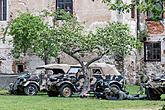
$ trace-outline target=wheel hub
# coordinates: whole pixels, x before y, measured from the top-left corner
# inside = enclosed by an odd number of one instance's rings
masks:
[[[29,86],[28,91],[29,95],[33,95],[35,92],[35,88],[33,86]]]
[[[64,88],[63,93],[65,97],[69,97],[71,93],[71,91],[69,87],[65,87],[67,88]]]

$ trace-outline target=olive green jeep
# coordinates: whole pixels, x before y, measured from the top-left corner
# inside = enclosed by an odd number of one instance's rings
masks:
[[[68,97],[72,96],[73,93],[77,93],[81,92],[83,86],[84,80],[84,76],[81,70],[81,66],[79,65],[58,64],[57,64],[48,64],[50,65],[46,65],[38,67],[38,68],[42,68],[46,70],[52,71],[52,75],[49,77],[47,82],[48,88],[47,93],[49,97],[57,96],[59,95],[64,97]],[[109,87],[115,87],[118,89],[122,90],[124,86],[124,79],[122,75],[118,72],[114,65],[112,65],[104,63],[93,63],[89,66],[90,80],[90,92],[94,92],[95,83],[101,79],[102,79],[107,82]]]

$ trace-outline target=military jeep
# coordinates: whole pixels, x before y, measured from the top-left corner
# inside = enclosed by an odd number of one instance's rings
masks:
[[[161,95],[164,94],[165,94],[165,74],[158,74],[155,76],[145,84],[145,91],[148,99],[151,100],[160,100],[161,99]]]
[[[48,87],[47,94],[51,97],[61,95],[59,96],[67,97],[71,97],[74,92],[78,93],[81,92],[84,80],[84,78],[83,74],[81,70],[81,66],[79,65],[58,64],[57,64],[52,64],[48,65],[45,65],[38,68],[43,68],[46,70],[52,70],[53,74],[49,77],[47,83]],[[94,92],[95,83],[101,79],[104,81],[108,82],[108,86],[112,87],[116,87],[118,89],[122,90],[124,86],[124,79],[121,75],[117,70],[114,65],[112,65],[104,63],[94,63],[89,66],[90,78],[90,92]]]

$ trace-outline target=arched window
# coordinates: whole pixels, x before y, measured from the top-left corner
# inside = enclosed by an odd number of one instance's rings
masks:
[[[0,21],[4,21],[7,20],[7,0],[0,0]]]
[[[73,4],[72,0],[56,0],[56,8],[57,10],[62,9],[66,11],[67,12],[73,13]]]

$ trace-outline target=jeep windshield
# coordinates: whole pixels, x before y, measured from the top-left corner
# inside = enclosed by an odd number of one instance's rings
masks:
[[[69,75],[73,75],[79,72],[81,72],[81,68],[79,67],[71,67],[69,71],[68,72]]]

